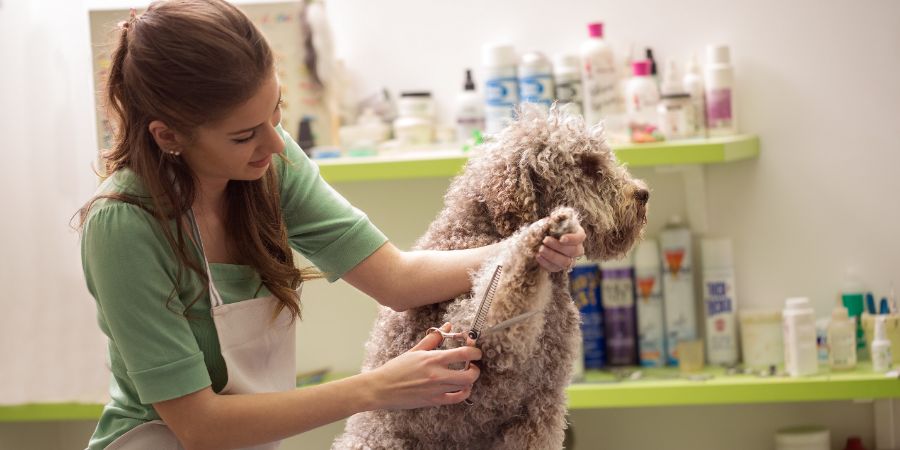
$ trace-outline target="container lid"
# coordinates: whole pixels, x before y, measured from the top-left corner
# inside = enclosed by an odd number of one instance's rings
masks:
[[[811,307],[809,299],[805,297],[794,297],[786,299],[785,304],[785,310],[796,310],[811,309]]]
[[[427,91],[407,91],[405,92],[401,92],[400,96],[403,97],[409,97],[430,98],[431,96],[431,92]]]
[[[590,37],[603,38],[604,34],[604,28],[602,22],[588,23],[588,31]]]
[[[702,264],[704,268],[729,268],[733,267],[733,255],[732,240],[728,238],[705,238],[701,240],[701,248]]]
[[[738,314],[742,323],[776,322],[780,323],[782,319],[782,311],[775,309],[761,309],[759,310],[740,310]]]
[[[473,91],[475,90],[475,86],[474,81],[472,75],[472,70],[470,69],[466,69],[466,75],[464,85],[464,90],[467,91]]]
[[[779,449],[783,446],[789,447],[804,446],[818,446],[824,449],[830,449],[830,432],[827,428],[807,426],[809,427],[796,427],[779,430],[775,436],[776,445]]]
[[[482,64],[487,67],[497,67],[516,66],[516,56],[514,48],[511,44],[495,43],[484,44],[482,48]]]
[[[651,69],[651,62],[648,60],[637,60],[632,62],[632,70],[634,76],[649,76]]]
[[[659,268],[661,262],[658,243],[655,239],[645,239],[637,245],[634,251],[634,265],[637,267],[644,267]]]
[[[707,57],[707,64],[730,64],[730,48],[726,45],[708,45],[706,49]]]

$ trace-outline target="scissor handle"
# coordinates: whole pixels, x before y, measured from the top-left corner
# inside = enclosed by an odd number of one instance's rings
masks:
[[[467,341],[468,334],[464,332],[445,332],[439,328],[435,327],[431,327],[426,331],[426,336],[432,333],[438,333],[441,337],[441,341],[438,345],[443,345],[444,341],[447,340],[453,341],[461,346],[466,345]]]

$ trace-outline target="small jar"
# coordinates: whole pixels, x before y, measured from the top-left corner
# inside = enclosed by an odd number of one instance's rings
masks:
[[[660,133],[661,132],[666,140],[675,140],[691,137],[694,132],[694,115],[690,95],[685,93],[662,94],[661,101],[657,107]]]
[[[394,121],[393,127],[395,139],[403,146],[418,146],[431,144],[434,140],[434,129],[433,124],[429,120],[419,117],[400,117]]]
[[[780,366],[784,364],[782,325],[782,313],[778,310],[746,310],[740,312],[741,340],[745,367],[754,370],[767,370],[772,366]]]
[[[413,91],[409,92],[402,92],[398,104],[398,117],[418,117],[433,121],[435,116],[435,106],[430,92],[424,91]]]

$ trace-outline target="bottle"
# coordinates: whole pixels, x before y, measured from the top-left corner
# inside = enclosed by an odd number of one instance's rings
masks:
[[[617,260],[604,261],[600,263],[600,269],[601,303],[603,308],[604,326],[607,348],[607,360],[610,366],[637,365],[637,353],[634,287],[633,281],[634,271],[631,254],[627,254],[624,258]]]
[[[660,95],[656,83],[650,76],[650,62],[646,60],[640,60],[632,62],[633,76],[627,83],[625,95],[631,140],[637,143],[659,141],[663,138],[657,127],[657,106],[660,100]]]
[[[457,129],[457,138],[459,142],[468,142],[473,139],[475,132],[484,132],[485,120],[485,115],[483,99],[476,92],[471,69],[466,69],[466,79],[464,85],[464,90],[459,95],[457,101],[456,117]]]
[[[847,309],[842,306],[838,306],[832,310],[831,319],[828,326],[827,340],[829,349],[828,354],[828,359],[829,367],[833,370],[844,370],[853,369],[856,365],[857,360],[856,355],[856,327],[854,322],[849,316]]]
[[[693,119],[692,123],[694,127],[690,137],[706,137],[706,123],[705,114],[706,108],[704,83],[700,71],[699,65],[696,60],[695,56],[688,62],[683,80],[683,89],[690,95],[692,106]]]
[[[791,377],[798,377],[817,373],[817,355],[815,321],[814,312],[807,297],[787,298],[783,316],[783,326],[785,369]]]
[[[709,45],[707,49],[707,61],[705,72],[706,125],[709,136],[724,136],[736,134],[737,129],[733,70],[730,61],[730,54],[729,47],[724,45]]]
[[[650,76],[655,79],[657,78],[658,74],[656,61],[655,61],[652,48],[648,47],[645,50],[645,59],[650,62]]]
[[[663,81],[660,86],[661,100],[657,108],[660,131],[666,140],[674,140],[692,137],[695,132],[693,107],[690,96],[684,89],[677,64],[674,60],[668,60],[663,77]]]
[[[682,341],[688,341],[697,339],[694,281],[693,274],[691,232],[682,222],[680,217],[674,215],[660,234],[660,250],[662,254],[663,272],[663,300],[665,321],[667,358],[668,365],[678,366],[677,344]]]
[[[873,371],[879,373],[887,372],[891,369],[892,361],[892,357],[890,341],[886,339],[886,333],[885,329],[887,316],[882,315],[875,318],[875,329],[873,341],[871,343],[871,356]]]
[[[843,450],[867,450],[863,445],[861,438],[858,436],[852,436],[847,438],[846,444]]]
[[[635,252],[635,276],[638,330],[638,344],[640,365],[647,367],[660,367],[665,365],[666,361],[665,340],[666,340],[662,293],[662,277],[660,267],[660,260],[659,249],[656,239],[646,239],[637,245]]]
[[[857,356],[860,360],[865,357],[866,343],[864,330],[862,326],[861,316],[864,310],[864,306],[865,290],[861,282],[859,281],[853,268],[847,268],[842,284],[841,293],[841,301],[843,305],[847,310],[849,315],[854,321],[856,325],[856,344]]]
[[[541,53],[535,51],[522,54],[518,68],[518,77],[519,97],[521,102],[534,103],[540,105],[548,110],[552,104],[556,96],[551,62]]]
[[[582,82],[578,56],[570,54],[558,55],[555,61],[554,68],[554,80],[556,91],[556,97],[560,108],[570,114],[582,115]]]
[[[621,109],[618,104],[617,85],[617,75],[615,59],[611,48],[604,39],[604,27],[602,22],[588,24],[589,38],[582,43],[580,50],[583,86],[584,106],[584,112],[586,123],[590,126],[597,124],[611,114],[618,114]]]
[[[604,335],[603,313],[598,282],[600,278],[599,266],[595,263],[583,263],[575,266],[569,275],[571,296],[580,314],[581,321],[580,325],[582,337],[583,368],[598,369],[604,367],[606,360],[606,341]]]
[[[514,49],[511,45],[503,44],[486,44],[482,50],[482,61],[484,69],[484,82],[486,134],[497,134],[513,120],[514,108],[519,101],[516,57]]]
[[[404,146],[421,146],[433,143],[435,134],[434,125],[435,108],[430,92],[424,91],[402,92],[398,104],[398,116],[393,123],[394,136],[399,143]]]
[[[702,239],[701,244],[701,250],[703,265],[703,303],[705,307],[706,329],[706,345],[709,364],[731,366],[738,363],[737,321],[736,316],[737,305],[733,259],[732,241],[728,239]]]

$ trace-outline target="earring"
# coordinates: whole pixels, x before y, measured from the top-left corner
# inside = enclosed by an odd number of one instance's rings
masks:
[[[178,156],[182,153],[180,151],[176,151],[172,150],[174,151],[169,151],[165,152],[167,153],[174,156]]]

